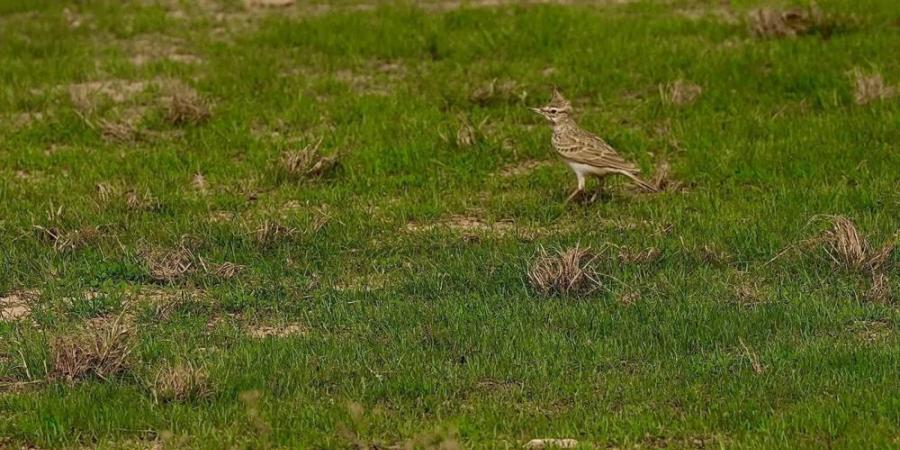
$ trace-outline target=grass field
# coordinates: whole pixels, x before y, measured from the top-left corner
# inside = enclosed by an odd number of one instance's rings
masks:
[[[585,448],[900,448],[900,315],[897,308],[900,252],[878,254],[900,238],[900,3],[893,0],[823,0],[798,23],[778,21],[783,3],[690,1],[360,3],[352,0],[301,2],[280,8],[229,1],[0,1],[0,448],[520,448],[533,438],[572,438]],[[545,104],[556,87],[572,100],[580,125],[603,136],[666,190],[641,194],[619,179],[595,199],[565,204],[576,178],[553,156],[548,125],[528,108]],[[545,296],[527,276],[536,259],[575,247],[587,250],[588,292]],[[836,247],[853,235],[830,232],[835,214],[851,220],[865,240],[856,255]]]

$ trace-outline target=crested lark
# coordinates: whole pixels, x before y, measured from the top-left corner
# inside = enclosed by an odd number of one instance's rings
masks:
[[[549,104],[541,108],[530,108],[549,120],[553,129],[552,144],[555,150],[576,175],[578,183],[577,189],[567,198],[566,202],[572,200],[575,196],[584,192],[586,176],[595,176],[602,181],[605,176],[612,174],[624,175],[632,180],[636,184],[647,191],[654,192],[658,189],[636,176],[640,171],[637,166],[621,157],[612,147],[601,138],[580,128],[575,122],[571,115],[571,104],[557,91],[555,91]]]

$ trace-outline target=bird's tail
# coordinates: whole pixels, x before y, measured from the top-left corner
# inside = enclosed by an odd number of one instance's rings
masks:
[[[637,176],[633,174],[627,174],[628,177],[638,186],[642,189],[648,192],[659,192],[659,189],[655,186],[641,179]]]

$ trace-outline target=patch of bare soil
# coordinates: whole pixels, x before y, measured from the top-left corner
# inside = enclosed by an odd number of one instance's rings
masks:
[[[856,335],[859,339],[869,343],[876,342],[880,342],[885,340],[893,334],[891,322],[887,320],[874,320],[872,321],[858,320],[853,322],[849,328],[852,333]]]
[[[308,330],[302,324],[296,323],[287,323],[289,324],[277,325],[260,325],[250,326],[246,328],[247,335],[255,339],[262,339],[272,337],[286,337],[306,334]]]
[[[53,116],[51,113],[37,112],[24,112],[20,113],[14,114],[12,116],[0,121],[0,124],[8,124],[15,130],[19,130],[27,128],[35,124],[42,123]]]
[[[685,7],[676,9],[675,13],[680,16],[692,20],[713,20],[728,24],[737,24],[741,21],[735,11],[731,6],[728,0],[719,2],[714,6],[712,2],[706,3],[700,3]]]
[[[72,105],[88,126],[100,132],[104,138],[116,141],[132,141],[161,134],[140,128],[140,124],[150,110],[166,108],[171,116],[171,105],[180,98],[202,99],[194,90],[178,79],[166,78],[155,78],[148,80],[131,80],[113,79],[92,81],[72,84],[66,87]],[[186,118],[192,121],[196,116],[205,119],[208,115],[208,109],[192,108],[186,113],[179,114],[178,118]],[[194,101],[193,106],[202,102]]]
[[[835,19],[825,13],[813,2],[809,7],[795,7],[786,9],[762,8],[750,11],[747,17],[748,25],[752,34],[759,38],[790,38],[817,33],[826,38],[830,36],[836,27]]]
[[[145,34],[137,37],[122,44],[123,50],[127,53],[132,64],[139,67],[151,63],[162,61],[168,61],[187,64],[196,64],[202,62],[202,59],[194,54],[189,52],[184,49],[185,45],[184,41],[180,39],[160,34]]]
[[[355,92],[368,95],[387,96],[392,94],[396,91],[396,87],[406,74],[405,66],[396,61],[372,60],[358,68],[338,70],[333,76],[337,80],[346,84]]]
[[[557,449],[572,449],[578,447],[578,441],[574,439],[564,438],[541,438],[539,439],[533,439],[524,445],[524,448],[532,450]]]
[[[458,215],[453,215],[448,218],[437,222],[429,223],[418,223],[412,222],[406,225],[406,230],[414,232],[422,232],[431,231],[437,229],[449,229],[454,231],[467,232],[474,232],[489,233],[501,235],[515,230],[514,223],[510,220],[492,223],[488,223],[479,218],[475,217]]]
[[[249,8],[259,7],[266,8],[277,8],[290,6],[294,4],[296,0],[244,0],[245,5]]]
[[[39,291],[31,289],[32,290],[22,290],[12,292],[0,297],[0,321],[5,322],[11,322],[25,319],[31,315],[31,305],[40,295]]]

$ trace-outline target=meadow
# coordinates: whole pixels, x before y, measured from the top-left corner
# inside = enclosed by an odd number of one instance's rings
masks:
[[[0,0],[0,448],[520,448],[537,438],[575,439],[579,448],[900,448],[900,252],[891,251],[900,235],[900,7],[896,0],[820,0],[818,4],[757,1],[429,1],[407,2],[236,0]],[[528,108],[544,105],[556,88],[572,101],[578,122],[637,163],[661,193],[644,193],[617,179],[596,195],[566,204],[576,179],[552,152],[548,124]]]

